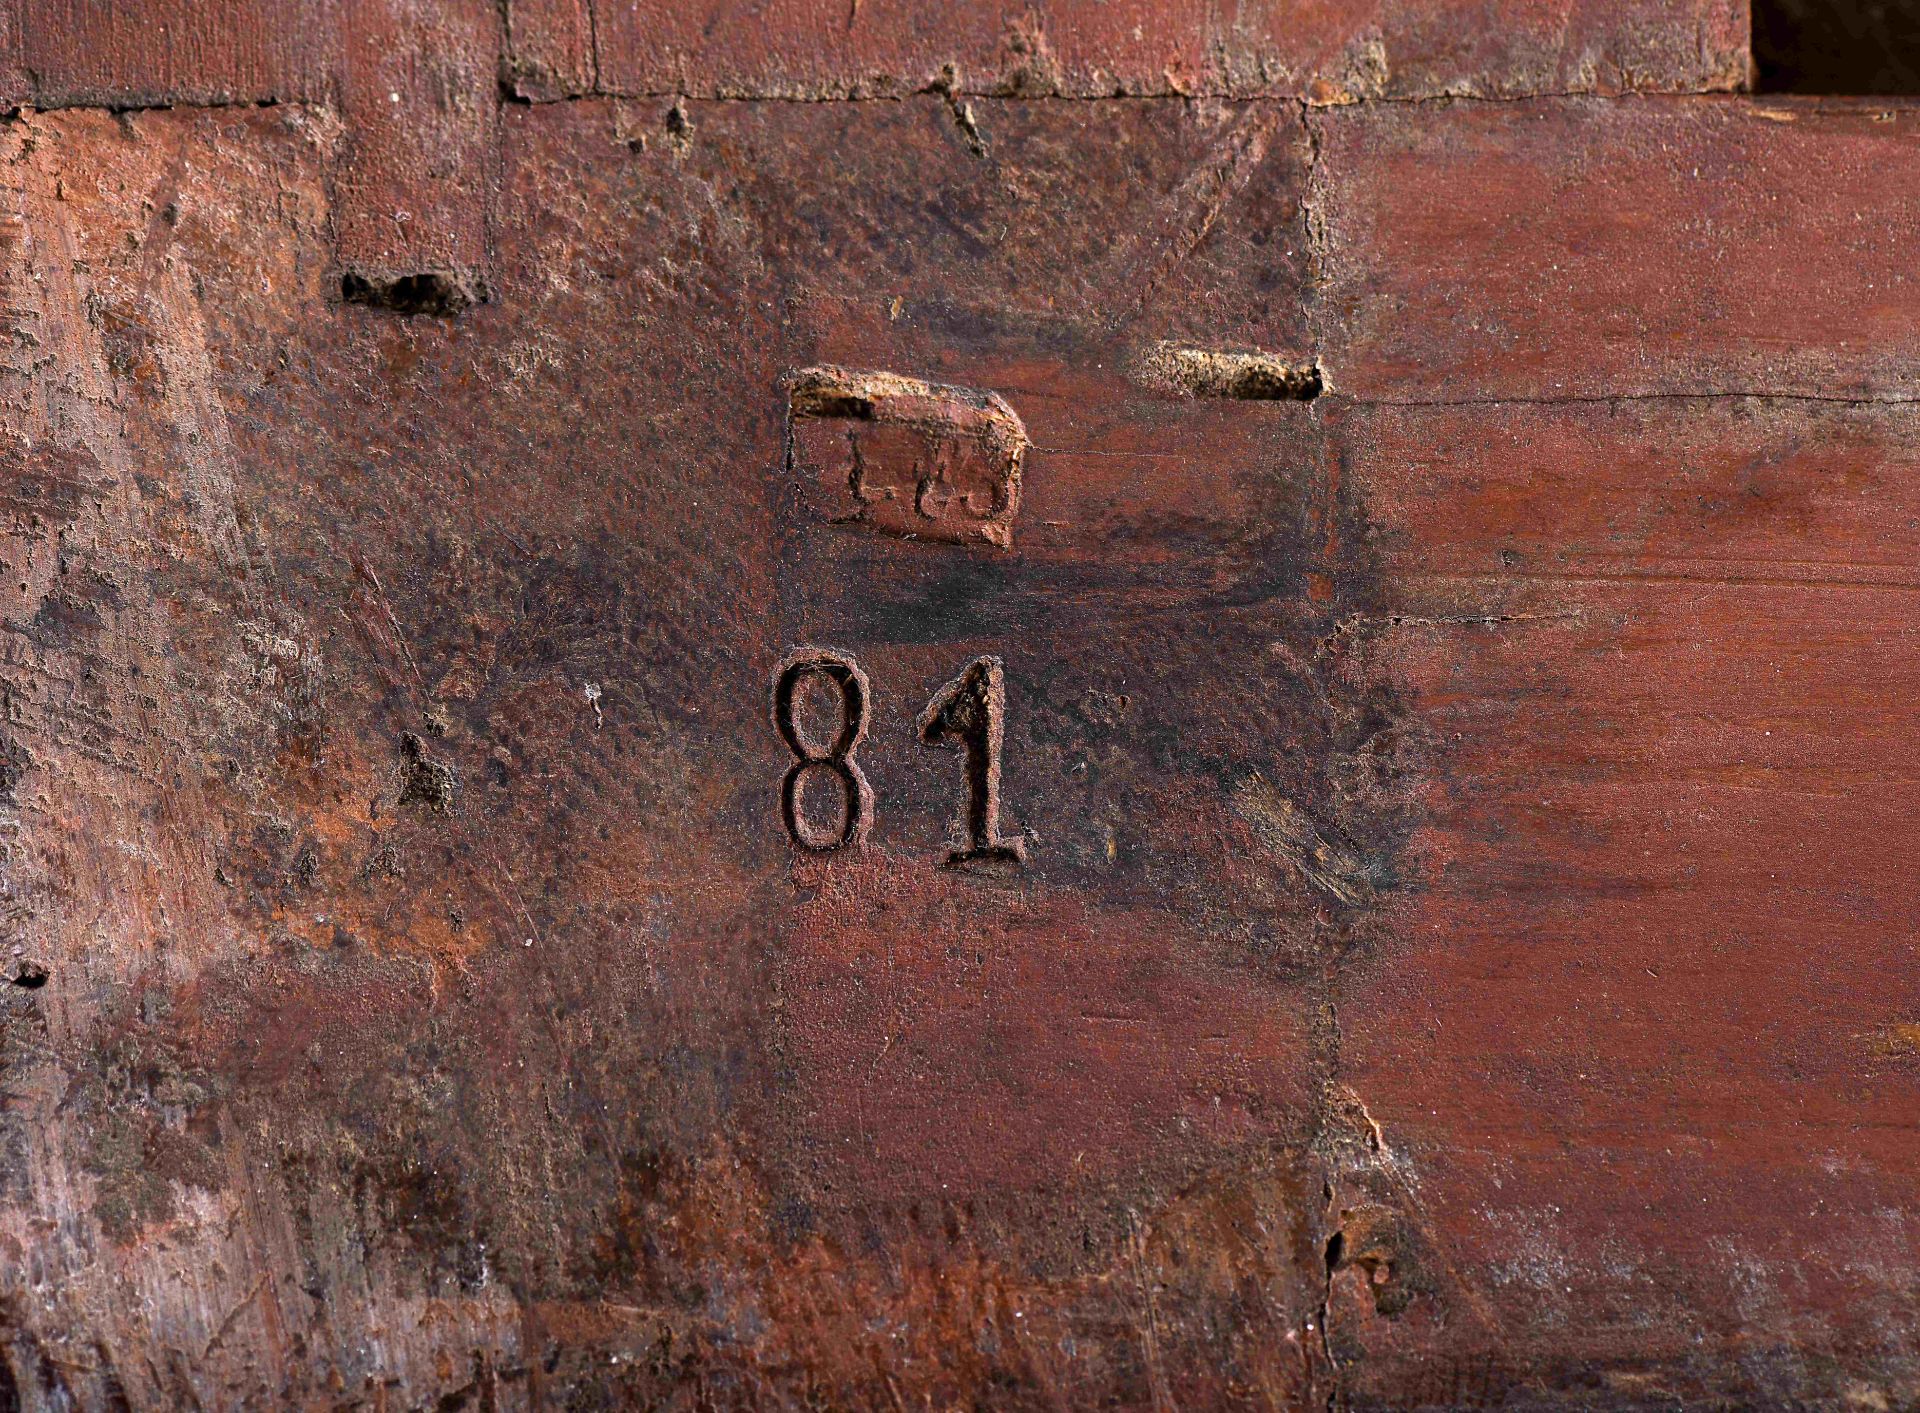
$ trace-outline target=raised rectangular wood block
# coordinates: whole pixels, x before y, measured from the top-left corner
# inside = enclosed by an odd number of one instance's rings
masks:
[[[402,308],[454,310],[487,298],[489,271],[487,224],[496,162],[498,11],[483,0],[339,0],[345,12],[339,101],[348,127],[342,161],[336,176],[339,257],[345,297]]]
[[[597,25],[591,0],[509,0],[504,9],[505,25],[504,76],[517,96],[544,102],[593,93],[598,89],[598,52]]]
[[[1019,509],[1021,465],[1029,445],[1024,425],[1005,400],[993,393],[926,382],[889,373],[816,366],[794,372],[788,382],[787,467],[815,513],[831,523],[907,539],[1010,547]]]

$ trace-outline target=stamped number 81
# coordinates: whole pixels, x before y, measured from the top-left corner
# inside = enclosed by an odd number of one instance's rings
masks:
[[[867,677],[851,656],[831,649],[807,647],[783,660],[774,679],[772,702],[773,723],[795,760],[780,782],[781,814],[794,843],[811,852],[828,852],[865,839],[874,818],[873,794],[855,756],[866,733],[871,692]],[[947,855],[948,865],[987,860],[1025,861],[1025,838],[1001,835],[999,790],[1005,706],[1004,667],[999,657],[983,656],[971,661],[959,676],[935,693],[916,723],[920,741],[931,746],[957,746],[965,756],[965,795],[959,817],[960,842]],[[798,702],[803,683],[815,677],[829,685],[839,697],[839,728],[828,742],[810,738],[799,722]],[[811,778],[824,773],[832,777],[842,798],[838,829],[817,824],[801,806]]]

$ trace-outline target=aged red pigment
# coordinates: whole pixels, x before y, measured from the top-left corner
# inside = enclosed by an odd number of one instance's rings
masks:
[[[8,351],[0,360],[0,899],[0,1408],[1904,1407],[1920,1395],[1912,1306],[1920,1008],[1912,967],[1916,410],[1920,167],[1906,103],[1748,97],[1745,8],[1707,0],[1588,5],[988,5],[168,0],[105,7],[34,0],[0,16],[0,248]]]

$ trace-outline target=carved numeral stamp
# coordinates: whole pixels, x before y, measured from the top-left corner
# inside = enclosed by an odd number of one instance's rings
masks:
[[[818,647],[799,649],[781,662],[773,679],[772,716],[776,728],[794,759],[780,785],[781,816],[794,843],[809,852],[828,852],[866,839],[874,817],[873,793],[855,758],[867,728],[871,692],[867,676],[849,654]],[[1026,862],[1026,839],[1000,833],[1000,785],[1006,699],[1003,662],[995,656],[981,656],[932,696],[917,722],[919,740],[929,746],[958,748],[964,755],[964,792],[958,819],[958,841],[945,858],[950,867],[984,861]]]
[[[850,656],[827,649],[801,649],[781,663],[773,687],[773,718],[776,728],[796,760],[782,779],[780,795],[782,814],[791,837],[802,849],[824,853],[864,839],[872,824],[873,794],[854,757],[866,733],[870,691],[867,677]],[[802,722],[803,702],[823,684],[838,697],[838,728],[824,744],[812,736]],[[820,811],[813,799],[823,778],[833,781],[839,798],[837,810]],[[837,823],[821,821],[822,812],[830,818],[837,812]]]
[[[948,854],[948,864],[961,864],[979,860],[1025,861],[1025,839],[1019,836],[1008,838],[1000,835],[1000,780],[1005,708],[1004,665],[998,657],[981,656],[968,665],[961,675],[941,688],[927,704],[917,724],[921,742],[931,746],[956,745],[964,752],[965,797],[960,812],[961,843]]]

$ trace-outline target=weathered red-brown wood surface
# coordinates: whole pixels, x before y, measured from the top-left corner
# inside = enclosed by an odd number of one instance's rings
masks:
[[[459,4],[358,0],[331,6],[34,3],[3,12],[11,114],[0,145],[0,1408],[1905,1407],[1920,1399],[1914,777],[1920,527],[1920,109],[1713,94],[1744,76],[1744,14],[1720,4],[1333,7]],[[830,738],[862,704],[845,799]]]

